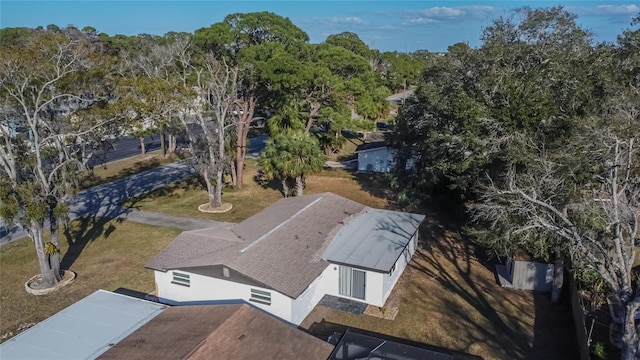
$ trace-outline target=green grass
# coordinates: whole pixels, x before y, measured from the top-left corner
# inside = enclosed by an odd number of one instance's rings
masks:
[[[123,288],[144,293],[149,293],[155,290],[153,271],[144,268],[145,263],[154,256],[180,233],[176,230],[127,222],[108,221],[103,219],[87,219],[72,222],[69,232],[61,237],[61,253],[63,257],[63,268],[71,270],[78,274],[74,282],[48,295],[36,296],[27,293],[24,288],[24,283],[39,272],[38,264],[33,243],[30,239],[25,238],[0,247],[0,335],[16,331],[20,324],[39,322],[99,289],[112,290]]]
[[[194,179],[180,182],[135,199],[125,205],[143,210],[165,213],[173,215],[187,216],[226,222],[239,222],[253,215],[282,198],[280,184],[277,180],[262,186],[256,180],[258,168],[255,160],[249,159],[246,164],[244,189],[240,190],[226,188],[223,192],[223,202],[231,203],[234,207],[229,212],[218,214],[211,214],[198,211],[197,207],[208,201],[206,190]],[[316,175],[308,176],[305,190],[306,194],[325,192],[332,192],[336,194],[375,208],[385,208],[390,206],[389,195],[383,189],[384,180],[381,175],[357,174],[340,169],[327,169]]]
[[[482,251],[456,234],[457,230],[446,221],[440,221],[440,214],[430,213],[421,229],[422,244],[396,285],[386,305],[392,302],[399,304],[397,317],[393,321],[367,315],[357,315],[324,307],[316,307],[301,326],[317,336],[324,338],[336,331],[343,331],[346,327],[363,330],[480,356],[485,359],[516,359],[531,358],[534,350],[541,359],[565,359],[574,357],[570,341],[573,332],[570,310],[551,304],[547,295],[501,288],[496,282],[492,264],[473,255]]]
[[[359,316],[317,306],[303,325],[313,333],[322,336],[348,326],[478,355],[486,359],[526,358],[534,349],[546,359],[571,358],[571,350],[564,338],[573,331],[565,313],[548,303],[544,295],[535,295],[531,292],[507,290],[496,285],[492,265],[474,255],[480,252],[469,241],[458,236],[459,227],[436,213],[430,213],[420,233],[424,243],[401,277],[392,294],[397,300],[399,312],[395,320],[386,320],[366,315]],[[170,242],[180,231],[128,222],[85,219],[74,223],[61,247],[69,269],[78,273],[77,281],[52,294],[38,297],[24,292],[24,282],[37,273],[38,267],[32,243],[27,238],[0,248],[0,335],[15,330],[20,324],[40,321],[98,289],[115,290],[121,287],[146,294],[155,290],[152,271],[144,269],[144,264]],[[248,160],[244,190],[225,189],[223,201],[233,203],[233,210],[224,214],[199,213],[197,206],[207,201],[206,191],[194,180],[180,182],[135,200],[129,205],[145,210],[231,222],[240,222],[282,198],[278,181],[261,186],[255,179],[258,170],[255,160]],[[394,208],[383,176],[374,174],[356,174],[342,170],[333,169],[308,177],[305,192],[309,194],[328,191],[375,208]]]

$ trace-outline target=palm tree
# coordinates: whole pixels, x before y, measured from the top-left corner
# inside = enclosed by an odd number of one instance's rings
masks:
[[[289,179],[295,179],[297,196],[302,196],[304,188],[305,178],[306,175],[319,172],[322,168],[324,164],[324,157],[317,139],[311,135],[302,131],[289,131],[277,135],[268,141],[265,151],[262,152],[259,163],[266,176],[271,179],[280,179],[282,182],[284,197],[288,196],[290,191],[287,183]]]

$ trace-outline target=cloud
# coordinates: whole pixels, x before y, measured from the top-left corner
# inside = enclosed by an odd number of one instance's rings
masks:
[[[403,24],[408,25],[412,25],[427,24],[450,21],[460,21],[463,19],[478,19],[483,20],[499,14],[504,10],[490,6],[459,6],[457,7],[436,7],[415,11],[405,11],[403,14]]]
[[[577,15],[582,16],[633,16],[640,13],[640,7],[634,4],[624,5],[608,5],[599,5],[592,7],[567,7],[567,10]]]
[[[368,23],[358,17],[347,17],[341,18],[337,17],[333,17],[326,20],[327,23],[335,25],[349,24],[358,25],[363,25]]]

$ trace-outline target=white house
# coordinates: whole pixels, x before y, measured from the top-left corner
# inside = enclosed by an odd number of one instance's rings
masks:
[[[395,163],[395,150],[388,147],[387,146],[384,141],[375,141],[373,142],[365,143],[358,146],[355,151],[358,156],[358,163],[357,168],[359,172],[390,172]],[[413,159],[409,159],[405,165],[406,170],[413,168],[414,164]]]
[[[383,141],[376,141],[359,145],[354,152],[358,155],[358,171],[365,172],[386,172],[390,171],[394,164],[394,157],[393,150],[389,149]]]
[[[146,265],[154,271],[158,298],[162,302],[175,305],[192,304],[249,302],[259,308],[293,324],[299,325],[325,295],[337,296],[377,306],[383,306],[400,275],[416,250],[418,228],[425,215],[373,209],[331,193],[323,193],[283,199],[244,221],[230,226],[188,231],[181,234]]]

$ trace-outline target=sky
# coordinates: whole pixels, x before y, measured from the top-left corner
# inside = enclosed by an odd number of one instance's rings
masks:
[[[144,33],[161,35],[169,31],[180,31],[191,32],[223,20],[227,14],[269,11],[288,18],[296,25],[309,34],[311,43],[323,42],[328,35],[349,31],[357,33],[362,40],[372,48],[387,51],[411,52],[420,49],[435,52],[447,51],[448,46],[460,42],[466,43],[473,47],[479,46],[482,29],[501,16],[511,16],[514,9],[524,6],[535,8],[563,5],[567,10],[577,15],[579,24],[593,33],[596,41],[614,42],[619,34],[630,27],[631,19],[640,13],[640,3],[633,1],[608,0],[564,1],[488,1],[484,0],[468,1],[387,1],[377,0],[321,1],[302,0],[294,1],[230,1],[226,0],[210,1],[119,1],[89,0],[63,1],[49,0],[37,1],[15,0],[0,0],[0,27],[34,27],[55,24],[61,27],[73,25],[81,29],[85,26],[91,26],[103,33],[133,35]]]

